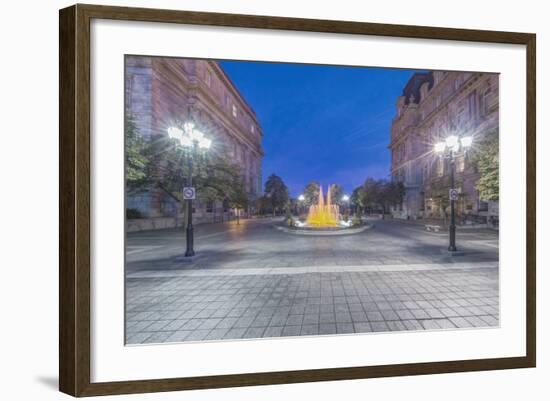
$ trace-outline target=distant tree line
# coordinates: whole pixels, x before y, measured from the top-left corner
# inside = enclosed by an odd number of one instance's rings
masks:
[[[279,176],[272,174],[266,181],[264,193],[257,201],[258,212],[263,215],[267,214],[278,215],[291,212],[298,213],[307,211],[310,206],[318,203],[320,191],[320,184],[315,181],[308,183],[302,192],[303,200],[299,201],[290,197],[288,188],[284,182]],[[349,206],[352,212],[359,215],[373,212],[388,213],[390,208],[401,204],[405,193],[404,187],[402,183],[379,179],[367,178],[364,184],[354,189],[349,199]],[[344,193],[341,185],[334,183],[331,187],[331,195],[332,203],[343,207],[347,205],[343,198]],[[323,189],[325,197],[329,187]]]
[[[388,213],[390,208],[402,204],[405,193],[405,189],[403,183],[399,182],[385,180],[381,179],[377,180],[372,178],[367,178],[362,185],[354,189],[350,197],[350,203],[352,208],[355,213],[360,215],[366,213],[379,212],[384,213]]]

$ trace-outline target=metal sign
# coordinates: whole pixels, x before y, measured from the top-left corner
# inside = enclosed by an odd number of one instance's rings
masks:
[[[184,187],[183,190],[183,199],[186,200],[194,200],[196,197],[196,192],[195,187]]]
[[[449,196],[450,200],[454,201],[458,200],[459,193],[458,190],[453,188],[449,190]]]

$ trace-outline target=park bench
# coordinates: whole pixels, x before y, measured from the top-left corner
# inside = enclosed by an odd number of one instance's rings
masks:
[[[427,231],[439,232],[441,228],[441,226],[439,225],[434,225],[426,224],[425,227]]]

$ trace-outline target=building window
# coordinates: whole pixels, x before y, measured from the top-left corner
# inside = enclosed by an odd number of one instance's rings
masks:
[[[235,104],[233,104],[232,107],[232,113],[233,117],[237,118],[237,108]]]
[[[224,105],[227,107],[229,104],[229,97],[227,93],[225,93],[224,96]]]
[[[437,108],[440,107],[441,103],[441,96],[437,96],[436,99],[435,107]]]
[[[255,129],[254,125],[251,125],[250,128],[251,133],[254,134],[255,133]]]
[[[460,83],[458,79],[455,79],[454,82],[454,90],[457,91],[459,89],[460,85]]]
[[[211,85],[211,72],[207,70],[205,73],[205,81],[206,85],[210,87]]]
[[[213,211],[214,206],[214,202],[212,201],[208,201],[206,204],[206,212],[208,213],[212,213]]]

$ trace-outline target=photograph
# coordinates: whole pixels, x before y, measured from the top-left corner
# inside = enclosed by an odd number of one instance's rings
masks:
[[[466,330],[491,330],[500,327],[499,246],[499,73],[492,72],[418,69],[189,58],[126,54],[124,58],[124,156],[125,248],[124,283],[125,299],[124,344],[128,346],[159,344],[310,336],[389,335],[405,331]]]

